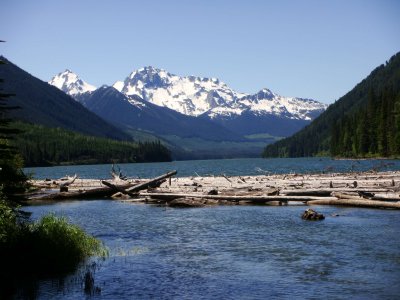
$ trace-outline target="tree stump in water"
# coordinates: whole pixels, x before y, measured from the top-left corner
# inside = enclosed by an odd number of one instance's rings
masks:
[[[206,194],[209,195],[218,195],[218,190],[216,189],[212,189]]]
[[[68,186],[60,186],[60,192],[68,192]]]
[[[317,212],[312,209],[308,209],[303,213],[302,218],[302,219],[307,220],[321,220],[325,219],[324,215]]]

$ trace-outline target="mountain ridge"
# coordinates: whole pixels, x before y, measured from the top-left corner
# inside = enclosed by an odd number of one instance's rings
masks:
[[[147,66],[131,72],[123,81],[117,81],[112,86],[127,96],[136,95],[147,101],[160,106],[164,106],[186,115],[194,116],[207,115],[210,119],[240,116],[244,112],[260,116],[265,115],[273,115],[290,119],[305,120],[309,121],[326,109],[327,105],[321,103],[315,100],[295,97],[283,97],[265,88],[254,94],[239,93],[229,87],[223,82],[216,78],[189,76],[178,76],[170,73],[165,70]],[[53,85],[56,81],[58,87],[62,87],[65,92],[73,96],[77,95],[78,88],[70,83],[71,90],[66,89],[59,73],[48,82]],[[87,88],[81,86],[82,92],[88,92]],[[85,84],[83,80],[79,79]]]

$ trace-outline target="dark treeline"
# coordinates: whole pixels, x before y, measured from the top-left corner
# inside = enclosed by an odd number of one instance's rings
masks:
[[[331,154],[334,156],[349,157],[367,157],[371,156],[392,157],[400,157],[400,92],[395,93],[392,87],[384,90],[377,96],[372,88],[369,93],[368,105],[358,112],[343,118],[337,122],[332,131],[331,144]]]
[[[324,155],[329,155],[343,157],[398,157],[400,153],[400,123],[400,52],[391,58],[389,62],[376,68],[370,75],[349,92],[334,103],[322,114],[302,130],[290,137],[279,141],[266,147],[263,154],[264,157],[298,157]]]
[[[84,135],[58,128],[50,128],[39,125],[17,122],[14,127],[20,129],[21,133],[14,138],[13,143],[22,155],[26,166],[38,166],[68,164],[122,163],[142,162],[171,161],[170,151],[158,141],[139,143],[120,141]]]

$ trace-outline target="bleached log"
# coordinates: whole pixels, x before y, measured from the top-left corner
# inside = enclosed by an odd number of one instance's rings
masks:
[[[62,182],[56,183],[61,187],[67,186],[69,185],[73,183],[74,183],[74,182],[78,177],[76,173],[73,177],[67,176],[66,178],[68,179]]]
[[[356,194],[352,194],[340,192],[332,192],[332,196],[333,196],[339,199],[350,199],[361,200],[365,199]]]
[[[68,192],[68,186],[72,184],[77,178],[78,177],[76,173],[73,177],[67,176],[67,180],[60,183],[58,183],[59,187],[60,187],[60,192]]]
[[[103,184],[117,192],[119,192],[123,194],[128,195],[132,197],[136,196],[137,194],[128,191],[122,187],[111,183],[106,181],[102,180],[102,184]]]
[[[144,182],[139,184],[135,185],[125,191],[132,193],[145,189],[146,189],[157,182],[165,179],[177,174],[177,171],[175,170],[150,180]]]
[[[299,196],[303,195],[310,196],[330,196],[332,192],[355,192],[355,193],[359,191],[366,192],[383,193],[392,192],[392,190],[390,189],[375,188],[363,189],[357,188],[359,189],[349,188],[333,188],[319,189],[311,188],[309,189],[284,189],[280,190],[280,194],[290,196]]]
[[[347,206],[356,207],[379,208],[383,208],[400,209],[400,202],[394,202],[396,203],[384,201],[368,200],[364,199],[360,200],[352,199],[339,199],[335,198],[337,199],[324,199],[309,201],[306,203],[309,205],[324,205]]]
[[[119,167],[120,166],[116,166],[118,167],[118,173],[115,171],[114,164],[112,164],[111,175],[114,181],[123,181],[127,180],[127,177],[124,175],[122,173]]]

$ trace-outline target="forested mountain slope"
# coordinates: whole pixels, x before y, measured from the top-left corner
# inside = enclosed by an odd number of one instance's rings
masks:
[[[33,123],[40,124],[50,127],[59,127],[85,134],[103,137],[119,139],[130,139],[129,135],[112,125],[108,123],[57,88],[36,78],[18,67],[0,55],[0,59],[6,63],[0,66],[0,78],[3,79],[2,88],[4,92],[16,94],[9,99],[10,105],[16,105],[21,108],[9,112],[10,116],[15,119]]]
[[[12,127],[22,131],[11,141],[21,154],[24,160],[25,166],[35,166],[75,164],[121,163],[146,162],[171,161],[171,156],[170,151],[158,141],[140,143],[136,143],[125,141],[121,141],[85,135],[59,128],[49,128],[41,125],[16,122]]]
[[[385,65],[378,66],[371,74],[348,93],[327,108],[328,109],[302,130],[292,136],[279,141],[266,147],[263,154],[264,157],[293,157],[314,156],[319,154],[347,157],[396,156],[400,156],[400,53],[396,53]]]

